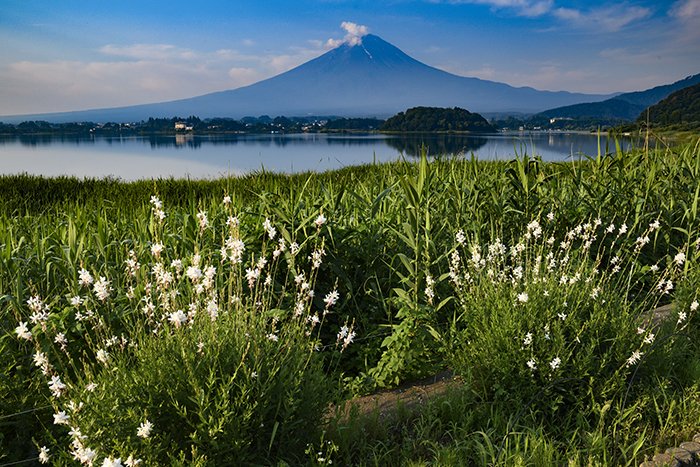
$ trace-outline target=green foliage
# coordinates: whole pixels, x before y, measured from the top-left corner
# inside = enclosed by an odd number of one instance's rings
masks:
[[[637,119],[637,124],[641,126],[646,124],[655,129],[666,128],[673,126],[675,130],[682,129],[696,129],[700,128],[700,84],[696,84],[677,91],[655,104],[651,106],[640,114]]]
[[[670,148],[642,148],[626,152],[606,146],[586,160],[547,164],[525,152],[511,162],[452,158],[353,167],[321,174],[282,175],[263,172],[239,178],[197,181],[161,180],[126,183],[110,180],[0,176],[0,291],[0,463],[36,459],[39,446],[48,445],[53,462],[68,462],[69,427],[53,424],[53,415],[65,409],[104,457],[134,455],[151,463],[213,465],[237,458],[256,463],[369,464],[635,464],[658,449],[689,438],[697,422],[699,362],[697,245],[700,196],[698,143]],[[400,409],[389,422],[379,414],[360,414],[348,421],[323,419],[331,386],[346,394],[401,383],[449,365],[462,375],[459,389],[416,410]],[[67,387],[66,398],[55,398],[34,358],[42,351]],[[485,267],[474,269],[475,250],[486,260],[490,245],[505,244],[507,253],[492,269],[506,278],[495,282]],[[201,268],[216,267],[212,288],[201,291],[184,274],[197,253]],[[222,263],[220,250],[230,236],[244,241],[248,256],[239,264]],[[81,267],[96,280],[103,275],[113,289],[107,301],[98,299],[93,288],[80,285]],[[294,281],[302,271],[318,293],[305,299],[303,319],[294,319],[301,286]],[[190,303],[197,303],[196,318],[179,328],[168,317],[178,310],[188,313]],[[647,320],[657,303],[674,305],[662,327]],[[158,262],[177,279],[165,294],[153,269]],[[48,311],[47,320],[32,322],[28,300],[36,296]],[[246,270],[254,270],[261,255],[269,260],[259,280],[249,287]],[[159,222],[147,200],[155,193],[166,206],[166,218]],[[343,325],[356,332],[356,341],[341,353]],[[136,432],[146,419],[153,423],[153,436],[144,440]],[[325,295],[337,288],[341,299],[326,313]],[[218,319],[212,323],[206,305],[216,296]],[[674,284],[667,295],[656,292],[662,278]],[[33,340],[20,339],[16,329],[25,322]],[[266,218],[277,230],[274,241],[261,226]],[[312,269],[310,256],[322,249],[322,265]],[[142,266],[133,277],[125,271],[134,258]],[[61,332],[68,341],[69,356],[55,340]],[[548,253],[562,265],[550,271],[546,269]],[[272,260],[280,238],[285,239],[286,251]],[[109,366],[97,360],[98,350],[109,352]],[[643,353],[635,365],[626,363],[636,349]],[[164,247],[159,260],[151,250],[161,241]],[[70,301],[76,294],[86,300],[77,309]],[[199,214],[205,211],[210,225],[202,229]],[[184,269],[178,274],[171,262],[180,258]],[[143,312],[148,296],[157,311]],[[509,249],[522,243],[525,250],[513,256]],[[543,232],[535,239],[534,221],[541,223]],[[306,334],[316,312],[321,322]],[[455,250],[455,234],[462,230],[463,240]],[[584,232],[596,237],[585,249]],[[295,256],[288,250],[293,241],[301,248]],[[225,222],[235,214],[238,231]],[[611,273],[620,256],[621,272]],[[70,409],[69,399],[84,408]],[[537,372],[526,366],[534,358]],[[451,274],[463,279],[460,289]],[[637,236],[645,243],[637,252]],[[220,203],[228,193],[231,205]]]
[[[481,115],[459,108],[415,107],[399,113],[385,121],[381,127],[381,131],[398,132],[445,132],[460,131],[483,132],[495,132],[495,128],[488,123]]]
[[[279,341],[273,342],[267,336],[269,328],[263,313],[242,311],[223,313],[219,320],[212,322],[207,317],[183,332],[166,332],[154,337],[151,333],[130,333],[135,351],[116,355],[109,368],[89,370],[84,380],[75,381],[80,392],[73,397],[77,404],[84,403],[84,408],[70,413],[72,423],[87,435],[85,446],[99,446],[99,454],[125,458],[130,454],[149,464],[170,464],[176,457],[192,461],[191,452],[205,453],[208,465],[264,463],[276,458],[292,461],[303,457],[307,443],[317,439],[322,415],[330,396],[327,382],[305,334],[304,326],[286,326],[279,330]],[[147,420],[153,424],[153,432],[147,440],[137,437],[138,427]],[[97,389],[85,390],[87,384],[95,384]]]

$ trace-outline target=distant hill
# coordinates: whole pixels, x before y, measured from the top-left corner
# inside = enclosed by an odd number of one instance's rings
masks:
[[[644,125],[648,121],[651,127],[675,127],[685,129],[691,129],[700,128],[700,83],[677,91],[671,94],[667,97],[641,113],[637,119],[637,124]]]
[[[548,118],[573,118],[577,119],[586,118],[599,118],[610,119],[633,120],[646,106],[635,104],[619,98],[613,98],[600,102],[576,104],[577,105],[566,106],[548,110],[537,115]]]
[[[359,43],[353,45],[346,43],[320,56],[284,73],[248,86],[175,101],[114,108],[49,114],[0,117],[0,122],[13,123],[29,120],[44,120],[52,122],[82,121],[103,122],[137,122],[150,118],[170,118],[174,116],[195,115],[202,119],[220,117],[239,119],[248,115],[296,116],[319,115],[335,115],[343,117],[386,117],[415,106],[460,107],[480,112],[511,112],[536,113],[548,108],[606,99],[611,95],[592,95],[564,92],[541,91],[528,87],[513,87],[503,83],[455,75],[424,64],[409,56],[393,45],[374,35],[365,35]]]
[[[384,131],[397,132],[460,132],[464,131],[473,132],[495,132],[496,130],[487,120],[477,113],[472,113],[464,109],[456,107],[452,108],[420,107],[415,107],[399,113],[386,120],[380,129]]]
[[[547,118],[593,118],[606,119],[611,121],[620,120],[633,121],[643,110],[665,98],[675,91],[700,83],[700,73],[670,84],[659,86],[643,91],[624,93],[609,99],[597,102],[582,103],[554,108],[537,114]]]

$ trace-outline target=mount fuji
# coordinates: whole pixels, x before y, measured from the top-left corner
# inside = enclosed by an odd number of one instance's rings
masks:
[[[612,96],[545,91],[527,87],[513,87],[503,83],[455,75],[427,65],[409,56],[396,47],[375,35],[368,34],[352,44],[347,42],[322,55],[286,72],[248,86],[174,101],[123,107],[23,116],[0,117],[0,121],[11,123],[26,120],[116,122],[133,122],[155,117],[166,117],[195,115],[201,118],[222,117],[241,118],[245,116],[271,115],[276,116],[334,115],[348,117],[387,117],[410,107],[422,106],[443,107],[461,107],[478,113],[510,112],[535,113],[551,108],[579,103],[601,101]]]

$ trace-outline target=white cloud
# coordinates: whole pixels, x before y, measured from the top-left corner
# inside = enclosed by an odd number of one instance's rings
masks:
[[[242,86],[251,84],[260,80],[262,77],[259,71],[255,69],[251,68],[239,67],[233,67],[228,70],[228,75],[233,81],[238,86]]]
[[[448,71],[461,76],[473,77],[505,83],[517,87],[531,87],[541,90],[559,91],[563,90],[588,93],[609,93],[610,89],[600,87],[610,85],[601,79],[599,71],[593,71],[583,68],[570,68],[561,63],[549,62],[527,62],[525,66],[526,72],[515,69],[488,64],[476,69],[458,69],[450,67],[442,68]]]
[[[700,0],[677,0],[672,6],[669,12],[671,16],[684,20],[697,19],[700,15]]]
[[[514,10],[518,16],[533,17],[541,16],[551,11],[553,4],[553,0],[453,0],[449,3],[458,4],[477,4],[491,6],[494,10],[507,9]]]
[[[231,49],[224,49],[209,51],[193,50],[169,44],[142,44],[120,45],[108,44],[98,49],[103,55],[102,59],[91,61],[20,61],[0,66],[0,101],[2,105],[0,111],[3,115],[77,110],[91,108],[121,106],[178,99],[248,85],[294,67],[317,56],[324,51],[322,47],[295,48],[289,46],[280,53],[244,53]]]
[[[98,50],[105,55],[142,60],[156,60],[179,59],[190,60],[196,58],[196,54],[190,49],[179,48],[173,45],[167,44],[137,44],[122,46],[108,44]]]
[[[557,18],[568,22],[578,27],[609,32],[615,32],[634,22],[648,18],[651,14],[651,10],[645,7],[633,6],[622,4],[614,5],[585,11],[562,7],[552,10],[552,14]]]
[[[362,37],[366,36],[369,32],[369,28],[366,26],[347,21],[343,21],[341,24],[341,28],[345,30],[346,34],[343,39],[328,39],[325,44],[326,49],[330,49],[335,48],[343,44],[347,44],[351,46],[362,44]]]
[[[554,0],[446,0],[453,4],[471,4],[486,5],[495,10],[509,10],[518,16],[534,18],[548,15],[580,28],[596,29],[608,32],[618,31],[629,24],[650,16],[652,12],[649,8],[626,4],[625,2],[615,3],[607,6],[585,10],[566,7],[556,7]],[[700,8],[696,6],[700,0],[680,0],[676,3],[683,3],[678,10],[682,14],[694,12]],[[438,2],[444,0],[432,0]]]
[[[347,32],[345,39],[350,45],[356,45],[361,43],[361,38],[369,33],[369,30],[367,26],[357,24],[352,22],[345,21],[341,23],[341,27]]]

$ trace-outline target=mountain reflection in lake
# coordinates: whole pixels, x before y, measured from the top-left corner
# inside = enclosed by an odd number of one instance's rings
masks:
[[[22,136],[0,137],[0,174],[27,173],[47,176],[68,175],[83,177],[118,177],[126,180],[175,177],[207,178],[265,170],[287,173],[330,170],[352,165],[389,161],[418,156],[424,146],[428,155],[474,155],[480,159],[511,159],[518,155],[539,155],[544,160],[564,160],[584,154],[595,156],[599,152],[597,135],[568,133],[506,133],[482,135],[411,135],[407,136],[374,134],[315,134],[215,135],[203,136],[188,134],[156,136],[103,137],[57,136]],[[607,143],[614,149],[614,142],[602,136],[600,141],[603,152]],[[631,145],[630,141],[622,141],[623,149]]]
[[[388,138],[386,141],[388,145],[394,148],[400,153],[414,157],[419,157],[424,149],[427,155],[458,155],[467,154],[471,152],[476,152],[488,142],[488,138],[480,136],[443,134],[438,135],[421,135],[399,136]]]

